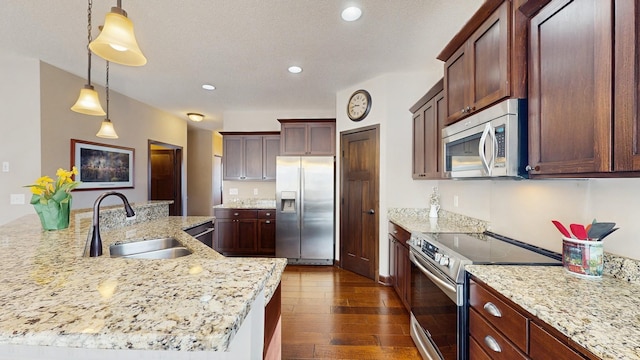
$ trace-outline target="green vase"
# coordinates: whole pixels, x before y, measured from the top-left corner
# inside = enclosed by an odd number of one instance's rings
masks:
[[[39,217],[44,230],[56,230],[65,229],[69,227],[71,200],[71,195],[69,197],[59,202],[51,200],[44,204],[39,202],[33,204],[34,207]]]

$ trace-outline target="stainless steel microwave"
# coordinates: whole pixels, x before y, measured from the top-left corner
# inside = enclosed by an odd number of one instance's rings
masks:
[[[508,99],[444,128],[442,132],[444,163],[444,177],[449,178],[525,178],[529,176],[526,170],[528,159],[527,114],[526,99]]]

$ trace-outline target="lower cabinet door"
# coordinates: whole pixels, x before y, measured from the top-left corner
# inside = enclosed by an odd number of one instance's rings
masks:
[[[531,322],[530,325],[530,357],[534,360],[543,360],[547,359],[552,360],[582,360],[583,357],[553,336],[548,333],[535,323]]]
[[[237,237],[236,223],[234,219],[216,219],[215,228],[215,236],[216,240],[214,249],[220,253],[225,254],[232,253],[235,249],[234,239],[238,238]]]
[[[257,220],[249,220],[241,219],[237,220],[238,228],[238,235],[237,252],[241,254],[245,254],[249,255],[257,253]]]
[[[276,225],[275,220],[266,220],[262,219],[264,220],[259,220],[258,237],[258,253],[262,255],[275,256],[275,233]]]

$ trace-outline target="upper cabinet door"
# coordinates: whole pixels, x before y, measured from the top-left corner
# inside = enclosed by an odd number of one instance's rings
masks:
[[[220,132],[223,136],[223,180],[230,180],[255,181],[270,180],[274,180],[275,176],[276,158],[279,154],[280,146],[280,136],[278,132]]]
[[[413,112],[413,164],[412,179],[442,179],[442,150],[441,131],[444,125],[446,106],[444,98],[443,83],[442,79],[436,84],[409,110]]]
[[[473,113],[481,110],[504,98],[525,96],[525,50],[526,28],[522,14],[513,11],[512,1],[504,1],[488,0],[449,44],[437,58],[445,61],[444,76],[445,97],[447,105],[447,126]],[[451,50],[457,45],[456,51]]]
[[[280,136],[264,136],[263,141],[263,180],[276,180],[276,159],[280,152]]]
[[[640,99],[640,88],[637,83],[640,76],[640,59],[638,55],[640,47],[639,23],[636,15],[638,11],[638,1],[615,1],[615,18],[614,80],[614,117],[615,121],[614,132],[614,171],[620,172],[625,171],[640,171],[640,106],[638,106]]]
[[[572,174],[606,172],[611,170],[611,161],[613,110],[612,104],[613,14],[613,2],[604,0],[553,0],[532,17],[530,23],[529,58],[529,129],[531,174]]]
[[[335,119],[278,119],[281,123],[281,140],[280,155],[287,156],[330,156],[335,155],[335,136]]]
[[[224,164],[223,169],[223,180],[241,180],[244,175],[244,142],[242,137],[238,136],[223,136],[223,160]]]
[[[244,152],[245,174],[243,180],[263,180],[263,136],[244,136]]]

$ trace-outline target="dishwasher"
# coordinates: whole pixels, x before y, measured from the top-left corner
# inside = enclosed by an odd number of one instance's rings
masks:
[[[188,228],[184,230],[184,231],[209,247],[213,249],[213,242],[214,222],[210,221],[205,222],[205,223]]]

